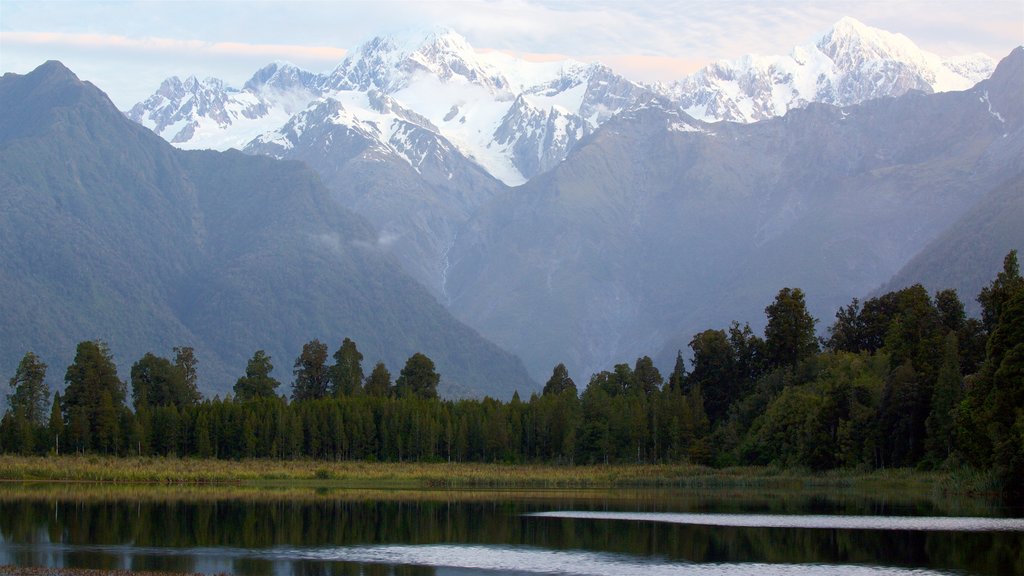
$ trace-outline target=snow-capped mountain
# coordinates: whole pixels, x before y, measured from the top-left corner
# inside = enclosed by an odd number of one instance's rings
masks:
[[[725,60],[711,64],[660,91],[679,103],[691,116],[707,121],[753,122],[784,114],[791,109],[805,107],[810,101],[845,106],[878,98],[899,96],[912,89],[928,93],[967,89],[990,75],[996,62],[982,53],[945,60],[921,49],[905,36],[870,27],[852,18],[844,17],[814,43],[797,47],[787,56],[745,56],[736,60]]]
[[[176,76],[166,79],[152,96],[136,105],[126,113],[129,118],[149,128],[168,141],[180,148],[225,150],[229,148],[240,148],[257,136],[286,122],[292,114],[306,107],[311,100],[319,96],[322,77],[286,63],[272,63],[257,71],[242,89],[231,88],[221,80],[214,78],[200,80],[193,76],[182,80]]]
[[[507,184],[519,184],[559,163],[577,142],[618,112],[654,96],[652,91],[617,75],[605,66],[570,61],[533,63],[498,52],[479,53],[454,31],[442,29],[373,38],[355,49],[330,74],[318,75],[284,64],[272,64],[257,72],[242,89],[232,89],[219,80],[168,79],[152,97],[134,107],[127,115],[182,148],[241,148],[258,137],[261,144],[279,140],[289,118],[307,106],[319,107],[318,98],[327,97],[342,102],[354,122],[388,123],[398,118],[434,132],[495,177]],[[390,146],[385,135],[382,127],[382,146]]]

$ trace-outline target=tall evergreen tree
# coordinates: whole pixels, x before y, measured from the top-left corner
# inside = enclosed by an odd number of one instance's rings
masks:
[[[148,353],[133,365],[130,374],[134,405],[137,412],[143,407],[174,406],[180,409],[198,403],[197,393],[193,385],[188,385],[186,371],[165,358]]]
[[[269,356],[262,350],[257,350],[247,364],[245,376],[239,378],[234,387],[235,400],[245,401],[276,396],[276,390],[280,382],[270,375],[274,367]]]
[[[44,425],[49,403],[50,391],[45,382],[45,378],[47,367],[33,352],[27,352],[20,361],[15,373],[9,382],[14,391],[8,397],[9,409],[13,412],[19,412],[29,425],[37,427]]]
[[[368,396],[379,397],[386,397],[390,395],[392,385],[390,373],[383,362],[378,362],[367,379],[364,391]]]
[[[64,433],[64,421],[62,413],[61,397],[59,392],[54,394],[54,397],[48,423],[48,434],[53,443],[52,446],[57,455],[60,453],[60,443]]]
[[[988,286],[982,289],[977,298],[982,307],[982,322],[987,332],[991,333],[995,328],[1006,304],[1015,293],[1024,287],[1024,279],[1021,275],[1016,250],[1012,250],[1004,257],[1003,268],[997,275],[996,279]]]
[[[702,390],[704,409],[712,424],[723,419],[731,403],[737,398],[738,386],[736,363],[731,345],[724,330],[707,330],[694,336],[690,343],[693,354],[692,360],[693,368],[687,380],[688,390],[699,385]]]
[[[952,453],[954,437],[954,411],[960,399],[962,384],[958,355],[958,345],[956,333],[951,330],[947,336],[944,344],[942,365],[933,390],[930,412],[926,420],[926,448],[928,457],[934,464],[939,464],[947,460]]]
[[[333,356],[335,363],[330,369],[331,394],[336,397],[351,396],[362,392],[362,388],[364,376],[362,365],[363,356],[358,350],[355,342],[346,337],[342,344]]]
[[[815,332],[815,320],[807,310],[803,291],[798,288],[784,288],[779,291],[774,302],[765,308],[767,323],[765,330],[765,343],[767,362],[770,367],[794,366],[818,352],[819,348]]]
[[[396,390],[399,397],[437,398],[437,386],[440,380],[440,375],[436,372],[434,362],[426,355],[417,352],[408,359],[396,382]]]
[[[296,359],[293,372],[295,377],[292,395],[293,400],[297,401],[319,399],[327,396],[329,380],[328,375],[328,368],[326,364],[327,354],[327,346],[315,338],[304,345],[301,353]]]
[[[649,356],[643,356],[636,360],[633,372],[633,381],[638,392],[648,396],[660,390],[663,383],[663,379],[660,373]]]
[[[193,347],[174,347],[173,351],[175,355],[174,366],[180,371],[182,378],[183,386],[179,397],[181,401],[179,407],[183,405],[193,405],[199,402],[203,398],[198,389],[198,370],[197,372],[198,361],[195,356]]]
[[[553,370],[552,375],[544,386],[542,393],[544,395],[559,395],[570,390],[575,396],[577,393],[577,388],[574,382],[569,376],[567,369],[563,363],[559,363]]]
[[[124,407],[126,391],[124,383],[117,377],[117,370],[106,344],[98,341],[85,341],[78,344],[74,360],[65,373],[66,390],[62,400],[66,421],[70,423],[78,448],[107,452],[116,452],[118,448],[119,428],[119,416]]]
[[[673,393],[683,394],[684,390],[684,385],[687,377],[685,365],[681,350],[678,350],[673,370],[669,378],[666,386],[666,390]]]

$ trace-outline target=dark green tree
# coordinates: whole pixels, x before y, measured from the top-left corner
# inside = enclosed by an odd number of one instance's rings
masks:
[[[45,380],[47,365],[40,360],[33,352],[28,352],[20,361],[14,376],[9,380],[10,386],[14,389],[13,394],[8,396],[9,409],[16,412],[20,411],[27,422],[33,426],[44,426],[48,406],[50,392]]]
[[[172,406],[179,408],[195,405],[198,401],[198,392],[187,383],[185,371],[165,358],[147,352],[131,369],[131,382],[134,406],[137,412],[143,407]]]
[[[410,397],[416,397],[429,399],[437,397],[437,387],[441,376],[436,372],[434,362],[426,355],[417,352],[408,359],[396,382],[397,395],[401,398]]]
[[[936,292],[934,302],[939,315],[939,319],[944,328],[948,331],[952,331],[958,333],[963,329],[967,318],[963,304],[958,295],[955,289],[947,289]]]
[[[674,393],[682,394],[687,376],[685,365],[681,350],[678,350],[673,370],[669,377],[666,387],[666,391]]]
[[[327,396],[329,380],[326,362],[328,350],[326,345],[315,339],[304,345],[301,353],[295,362],[293,371],[295,378],[293,385],[292,399],[296,401],[319,399]]]
[[[687,380],[687,390],[691,389],[695,386],[700,386],[703,395],[704,407],[707,416],[713,424],[723,419],[731,403],[737,399],[738,383],[736,364],[732,348],[724,330],[707,330],[694,336],[689,345],[693,351],[693,368]]]
[[[390,373],[383,362],[378,362],[367,379],[364,390],[368,396],[379,397],[386,397],[390,395],[392,385]]]
[[[568,391],[571,391],[573,395],[577,395],[578,391],[574,382],[569,375],[567,369],[563,363],[559,363],[553,370],[552,375],[544,386],[542,395],[559,395]]]
[[[244,401],[262,398],[275,397],[279,382],[270,375],[274,367],[269,356],[262,350],[258,350],[248,362],[245,376],[239,378],[234,387],[235,400]]]
[[[648,396],[660,390],[663,383],[663,379],[660,373],[649,356],[644,356],[637,359],[633,371],[633,379],[635,387],[638,392]]]
[[[861,306],[859,300],[854,298],[851,303],[837,311],[835,323],[828,329],[829,337],[825,342],[825,346],[829,351],[838,352],[842,351],[855,353],[868,348],[861,313]]]
[[[945,340],[942,363],[937,380],[933,389],[930,412],[926,420],[926,449],[928,459],[936,465],[946,461],[952,454],[955,428],[954,421],[954,411],[960,400],[962,385],[958,356],[958,345],[956,333],[951,330]]]
[[[361,393],[364,377],[362,365],[363,356],[358,350],[354,341],[346,337],[342,344],[333,356],[335,363],[330,369],[331,394],[336,397],[351,396]]]
[[[988,286],[982,289],[977,298],[982,307],[982,321],[985,329],[989,334],[993,331],[1000,319],[1003,309],[1014,294],[1024,288],[1024,280],[1021,276],[1016,250],[1011,250],[1004,258],[1002,271],[998,273],[996,279]]]
[[[767,364],[770,368],[793,366],[817,353],[819,349],[815,331],[815,320],[807,310],[803,291],[798,288],[783,288],[778,293],[774,302],[765,308],[767,323],[765,330],[765,348]]]
[[[61,401],[61,397],[59,393],[55,393],[48,423],[48,435],[51,440],[54,451],[58,454],[60,453],[60,440],[63,436],[65,427],[62,412]]]
[[[195,405],[203,398],[198,389],[198,373],[197,371],[198,361],[195,356],[193,347],[174,347],[173,351],[175,355],[174,364],[175,368],[181,372],[183,384],[182,390],[179,396],[180,400],[179,407],[189,405]]]
[[[74,360],[65,373],[66,390],[62,402],[66,420],[70,424],[78,448],[106,452],[116,452],[118,448],[120,414],[125,408],[126,387],[117,375],[117,370],[106,344],[96,341],[86,341],[78,344]]]

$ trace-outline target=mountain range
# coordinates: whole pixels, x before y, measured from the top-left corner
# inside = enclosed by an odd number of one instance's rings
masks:
[[[1000,64],[992,77],[968,91],[933,94],[913,93],[842,108],[817,104],[753,124],[698,122],[667,101],[617,116],[585,140],[557,168],[493,199],[469,221],[450,255],[450,309],[501,345],[519,354],[536,375],[563,361],[573,374],[586,374],[657,351],[656,363],[667,368],[693,335],[707,328],[726,328],[732,320],[764,326],[764,310],[781,287],[801,287],[823,334],[838,307],[868,295],[949,230],[964,230],[937,247],[930,261],[949,261],[949,254],[986,238],[994,239],[983,260],[973,262],[972,277],[991,279],[1008,249],[1024,246],[1024,228],[1011,218],[993,219],[1007,203],[1019,205],[1024,189],[1021,107],[1024,100],[1024,50],[1018,48]],[[899,277],[904,283],[931,280],[910,274]],[[969,302],[978,292],[960,293]]]
[[[285,63],[273,63],[256,72],[241,89],[230,88],[218,79],[168,78],[153,96],[135,106],[126,114],[182,148],[239,148],[248,152],[304,161],[318,171],[337,199],[373,222],[401,265],[445,304],[451,299],[446,286],[450,262],[448,256],[469,216],[498,192],[522,183],[559,165],[582,140],[616,115],[663,101],[698,120],[751,122],[782,115],[813,102],[848,105],[916,90],[928,93],[967,88],[989,75],[995,63],[983,54],[944,60],[919,48],[905,37],[873,28],[845,17],[813,43],[795,48],[789,56],[752,56],[714,63],[669,86],[645,86],[628,80],[604,66],[573,61],[529,62],[498,52],[477,52],[455,31],[440,29],[374,38],[357,47],[329,74],[314,74]]]
[[[396,378],[406,359],[419,351],[432,358],[442,376],[440,391],[448,396],[509,395],[510,390],[530,391],[535,387],[520,361],[454,319],[420,284],[404,273],[380,245],[378,234],[366,220],[333,201],[317,175],[304,165],[234,152],[180,151],[124,116],[96,86],[81,81],[59,62],[48,62],[27,75],[5,74],[0,81],[0,282],[5,296],[0,303],[0,369],[10,374],[25,351],[34,351],[51,366],[50,382],[59,381],[80,340],[101,339],[108,342],[124,374],[146,351],[170,356],[172,346],[194,346],[204,392],[226,394],[244,370],[247,359],[259,348],[270,354],[286,394],[293,362],[305,342],[319,337],[334,352],[345,336],[355,340],[369,368],[383,360]]]
[[[215,172],[231,177],[241,170],[194,162],[183,179],[206,191],[238,189],[225,203],[238,202],[252,218],[269,218],[281,228],[248,232],[238,222],[224,228],[222,242],[241,234],[240,246],[280,247],[292,258],[306,257],[302,243],[284,238],[308,217],[319,244],[333,246],[370,248],[361,265],[384,267],[409,294],[392,292],[380,273],[347,266],[351,303],[374,293],[374,308],[326,299],[340,280],[335,276],[268,308],[309,318],[310,310],[342,309],[338,322],[367,328],[353,337],[383,358],[399,336],[375,333],[375,318],[396,318],[390,298],[412,300],[425,317],[474,342],[457,361],[449,338],[443,371],[478,360],[453,378],[449,393],[506,396],[546,379],[555,363],[564,362],[576,380],[647,353],[665,370],[694,333],[737,321],[763,326],[763,309],[784,285],[803,288],[822,335],[838,307],[881,290],[921,281],[932,289],[956,287],[970,308],[979,286],[993,277],[1008,249],[1023,247],[1024,149],[1024,50],[1017,48],[997,66],[984,55],[945,60],[920,50],[909,40],[844,18],[817,40],[783,57],[753,57],[715,63],[671,85],[646,86],[629,81],[600,64],[520,61],[499,52],[479,53],[449,29],[401,37],[377,37],[354,50],[329,74],[314,74],[280,62],[265,66],[239,90],[216,80],[168,79],[154,95],[126,114],[180,148],[239,148],[249,155],[273,157],[269,166],[311,167],[309,194],[293,207],[283,180],[279,204],[252,203],[245,193],[260,180],[204,182]],[[154,318],[172,318],[186,328],[181,337],[208,338],[211,349],[227,334],[212,329],[222,305],[242,317],[246,308],[288,291],[282,282],[273,292],[248,292],[261,270],[287,269],[277,261],[253,255],[201,329],[191,316],[154,306]],[[226,284],[217,274],[193,275],[189,266],[201,256],[215,271],[232,265],[201,250],[215,229],[193,214],[165,216],[154,228],[187,248],[184,254],[160,248],[198,291]],[[118,287],[119,293],[166,301],[168,281]],[[224,373],[235,373],[245,353],[241,348],[223,356]],[[287,350],[318,334],[292,332],[274,350]],[[179,152],[181,158],[247,158],[236,153]],[[478,338],[474,330],[524,360],[528,377],[515,358]],[[256,330],[264,320],[234,323],[238,333]],[[67,301],[92,303],[92,293],[75,293]],[[190,226],[199,231],[177,238],[171,231]],[[372,289],[355,277],[377,274]],[[318,210],[344,215],[327,223]]]

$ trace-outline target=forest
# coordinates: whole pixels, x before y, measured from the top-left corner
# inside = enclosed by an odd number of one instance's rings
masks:
[[[762,337],[740,322],[693,335],[689,367],[681,351],[666,378],[647,355],[592,375],[582,390],[559,363],[540,393],[504,402],[492,398],[448,400],[437,397],[439,377],[431,358],[419,353],[410,357],[395,379],[382,362],[365,374],[358,345],[347,337],[330,357],[327,344],[310,340],[294,362],[290,395],[285,395],[269,355],[256,350],[229,397],[202,398],[197,386],[197,359],[190,347],[173,348],[173,359],[148,353],[132,365],[128,382],[120,380],[110,350],[103,342],[82,341],[65,373],[63,393],[52,393],[46,383],[47,365],[35,354],[27,351],[10,380],[9,406],[0,423],[0,451],[16,454],[90,453],[236,459],[258,458],[390,461],[440,461],[579,464],[689,462],[712,466],[763,465],[811,470],[905,468],[989,471],[1007,494],[1024,494],[1024,285],[1015,251],[1008,253],[996,278],[977,295],[982,318],[969,318],[955,290],[930,293],[919,284],[842,307],[820,339],[800,288],[783,288],[765,309],[767,323]]]

